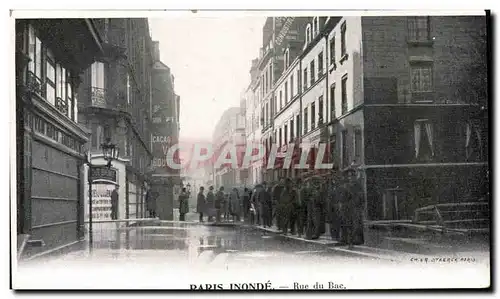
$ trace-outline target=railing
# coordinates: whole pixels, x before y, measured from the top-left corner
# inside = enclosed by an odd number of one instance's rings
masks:
[[[57,97],[55,102],[55,106],[62,114],[67,115],[68,111],[68,106],[67,102],[62,99],[63,98]]]
[[[27,86],[30,91],[37,94],[42,95],[42,80],[36,76],[33,72],[29,71],[28,73],[27,82]]]
[[[102,88],[95,87],[91,87],[91,105],[93,106],[105,108],[107,103],[106,100],[106,89]]]
[[[446,229],[482,230],[487,230],[486,224],[489,224],[489,203],[485,202],[467,202],[465,203],[450,203],[431,205],[415,210],[413,221],[415,223],[427,225],[436,225]]]

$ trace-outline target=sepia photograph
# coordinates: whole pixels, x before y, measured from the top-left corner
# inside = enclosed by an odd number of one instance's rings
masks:
[[[84,11],[11,10],[9,55],[15,80],[11,80],[12,126],[10,193],[11,290],[148,290],[285,292],[371,290],[427,290],[448,289],[491,290],[492,280],[490,135],[492,35],[491,11],[275,10]]]

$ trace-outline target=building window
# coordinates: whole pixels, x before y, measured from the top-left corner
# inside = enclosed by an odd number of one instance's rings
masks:
[[[130,96],[131,92],[130,77],[128,73],[127,72],[126,81],[127,79],[126,85],[127,83],[127,92],[126,96],[127,100],[127,104],[130,104]]]
[[[289,66],[289,62],[290,64],[289,57],[289,49],[286,49],[284,53],[284,72]]]
[[[308,107],[304,108],[304,117],[303,115],[304,123],[304,131],[303,131],[305,135],[308,131],[308,108],[306,108]]]
[[[329,43],[330,60],[330,64],[334,64],[335,62],[335,34],[331,39]]]
[[[324,110],[323,95],[319,97],[318,104],[318,123],[319,125],[323,124],[324,120],[323,113],[324,113],[323,108]]]
[[[303,88],[304,92],[307,88],[307,74],[308,76],[307,68],[304,68],[303,77],[303,86],[304,84]]]
[[[432,91],[433,75],[432,77],[433,69],[432,64],[415,64],[411,66],[411,86],[412,92],[428,92]]]
[[[344,22],[341,27],[341,56],[342,56],[346,55],[347,51],[346,50],[346,23]]]
[[[311,85],[314,84],[315,80],[315,62],[313,59],[310,63],[310,79]]]
[[[427,119],[419,119],[414,122],[414,138],[415,154],[415,158],[420,161],[428,161],[434,157],[433,131],[432,123]]]
[[[466,151],[466,161],[478,161],[482,159],[482,142],[481,131],[479,125],[475,123],[467,122],[466,125],[466,145],[465,143]]]
[[[314,101],[311,105],[311,130],[314,130],[315,128],[316,123],[315,120],[315,105]]]
[[[294,134],[294,120],[293,117],[290,121],[290,141],[293,141],[295,137]]]
[[[408,17],[408,33],[410,41],[430,41],[430,18],[426,16],[418,16],[416,17]]]
[[[283,146],[282,145],[282,136],[283,138],[282,133],[282,128],[279,128],[279,147]]]
[[[323,76],[323,52],[320,52],[318,56],[318,76],[319,78],[322,74]]]
[[[41,94],[41,85],[40,87],[42,76],[42,44],[40,39],[36,35],[35,29],[30,25],[28,31],[29,31],[28,36],[29,34],[28,41],[29,45],[28,46],[28,53],[30,60],[28,64],[28,70],[39,80],[36,80],[36,85],[35,91]]]
[[[55,59],[50,49],[47,49],[46,70],[46,100],[53,105],[55,105],[56,95],[56,72],[55,67],[56,69]]]
[[[342,87],[341,85],[342,91],[342,115],[346,114],[348,110],[347,95],[347,77],[344,77],[342,80]]]
[[[294,76],[295,75],[291,74],[290,81],[290,93],[292,99],[294,96]]]
[[[362,139],[362,134],[360,129],[356,129],[354,133],[354,151],[355,163],[360,163],[361,161],[361,157]]]
[[[330,120],[334,120],[336,118],[335,99],[335,84],[332,84],[330,87]]]
[[[304,46],[308,47],[307,46],[311,41],[311,24],[307,24],[306,29],[306,45]]]
[[[342,167],[344,168],[348,166],[349,165],[348,150],[347,139],[347,130],[343,130],[345,131],[342,131],[342,136],[341,134],[342,140],[341,139],[342,144]]]
[[[285,90],[284,94],[285,98],[285,106],[288,102],[288,82],[285,82],[285,87],[284,85]]]
[[[282,90],[280,90],[279,95],[279,102],[280,112],[283,107],[283,97],[282,99],[283,94]]]
[[[267,101],[266,106],[266,126],[270,124],[270,113],[269,108],[269,104]]]
[[[288,125],[284,125],[284,143],[285,145],[288,144]]]
[[[300,90],[300,85],[301,81],[300,78],[301,72],[300,74],[300,69],[297,69],[296,78],[297,76],[297,94],[299,94],[301,89]]]

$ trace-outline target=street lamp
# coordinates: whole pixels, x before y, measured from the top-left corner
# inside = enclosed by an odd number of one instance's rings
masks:
[[[86,156],[85,163],[88,167],[88,181],[89,203],[89,252],[92,253],[93,243],[93,224],[92,205],[93,207],[92,198],[92,182],[93,184],[92,175],[93,168],[97,165],[93,165],[91,161],[91,157],[90,150]],[[107,138],[105,143],[101,144],[102,149],[104,158],[107,162],[107,167],[110,168],[112,160],[118,160],[119,150],[116,145],[111,143],[111,138]]]

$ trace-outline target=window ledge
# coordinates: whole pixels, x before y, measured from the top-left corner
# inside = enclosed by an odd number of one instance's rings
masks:
[[[344,61],[348,60],[349,55],[346,53],[340,58],[340,64],[343,64]]]
[[[434,43],[434,41],[432,40],[408,40],[407,42],[409,46],[417,47],[419,46],[423,46],[432,47]]]
[[[331,63],[329,67],[329,71],[330,73],[337,69],[336,63],[334,62],[332,63]]]

